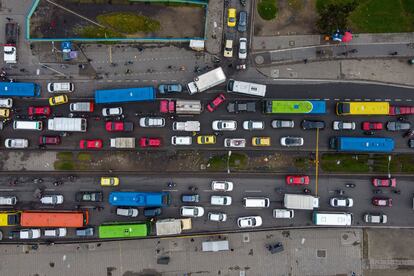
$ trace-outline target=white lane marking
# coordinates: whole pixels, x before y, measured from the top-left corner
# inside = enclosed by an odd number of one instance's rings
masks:
[[[167,191],[176,192],[179,190],[175,189],[165,189],[161,190],[165,192],[166,191],[169,192]]]
[[[400,99],[395,99],[395,101],[399,102],[403,100]]]
[[[385,99],[385,101],[391,101],[391,99]]]
[[[407,102],[411,102],[413,100],[411,99],[406,99]]]
[[[383,101],[380,99],[375,99],[375,101]]]
[[[345,99],[345,101],[350,101],[350,99]]]
[[[247,190],[244,192],[249,192],[253,193],[258,192],[263,192],[260,190]]]
[[[361,99],[355,99],[355,101],[361,101]]]
[[[0,189],[0,191],[13,191],[16,189],[8,188],[3,188],[5,189]]]
[[[55,191],[57,189],[51,188],[47,188],[49,189],[45,189],[45,191]]]
[[[327,101],[331,100],[328,98],[323,99],[326,101]]]
[[[363,99],[366,101],[371,101],[371,99]]]
[[[341,99],[336,98],[333,100],[338,101]]]

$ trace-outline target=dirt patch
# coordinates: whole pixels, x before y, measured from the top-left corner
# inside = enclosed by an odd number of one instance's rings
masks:
[[[254,36],[292,35],[309,34],[313,34],[317,33],[316,26],[317,17],[316,6],[316,0],[278,0],[278,13],[276,19],[268,21],[262,19],[255,8]]]

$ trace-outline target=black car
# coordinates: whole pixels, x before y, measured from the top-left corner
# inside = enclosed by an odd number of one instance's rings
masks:
[[[301,124],[301,125],[304,130],[308,130],[319,129],[321,130],[325,128],[325,123],[324,121],[308,120],[303,120]]]
[[[236,101],[234,102],[230,102],[227,106],[227,111],[230,113],[249,112],[256,112],[256,102],[240,102]]]
[[[144,216],[147,217],[155,217],[161,215],[162,209],[159,207],[155,207],[157,208],[148,208],[144,209]]]
[[[102,192],[88,191],[86,192],[77,192],[75,196],[76,200],[76,201],[83,202],[102,202],[103,198],[103,194]]]

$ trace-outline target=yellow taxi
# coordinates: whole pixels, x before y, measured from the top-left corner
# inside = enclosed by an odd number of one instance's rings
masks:
[[[252,140],[252,145],[255,146],[270,146],[271,144],[271,138],[269,137],[253,137]]]
[[[229,8],[228,11],[228,15],[227,26],[230,27],[235,27],[236,25],[236,9],[232,8]]]
[[[8,118],[10,115],[10,109],[4,108],[0,108],[0,117]]]
[[[56,96],[50,97],[49,100],[49,104],[52,106],[64,104],[68,102],[68,98],[67,95],[58,95]]]
[[[120,181],[118,177],[101,177],[101,186],[118,186]]]
[[[197,137],[197,143],[200,144],[215,144],[216,142],[216,137],[213,135],[202,135]]]

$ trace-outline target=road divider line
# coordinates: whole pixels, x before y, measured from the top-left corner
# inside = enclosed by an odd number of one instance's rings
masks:
[[[258,192],[263,192],[260,190],[247,190],[244,192],[253,192],[251,193]]]

